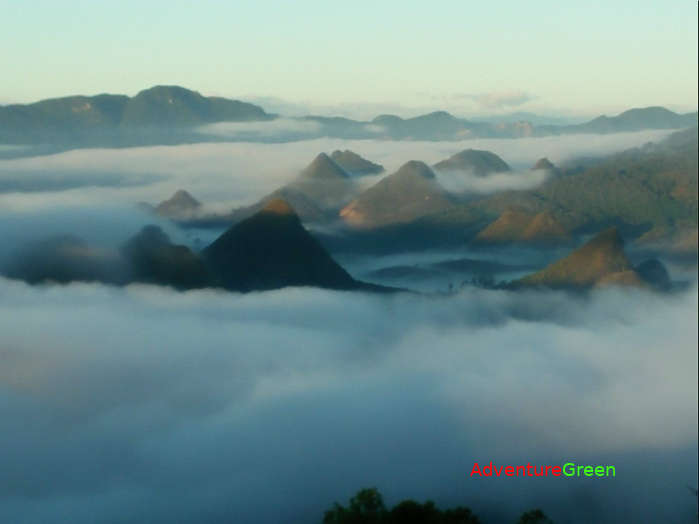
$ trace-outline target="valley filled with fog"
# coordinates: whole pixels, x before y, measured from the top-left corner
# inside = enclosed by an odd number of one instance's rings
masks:
[[[686,487],[697,487],[697,267],[666,260],[672,280],[682,283],[670,294],[643,288],[604,287],[580,294],[563,291],[490,289],[469,285],[484,262],[495,267],[488,275],[508,281],[538,270],[571,251],[569,246],[539,249],[467,247],[376,253],[329,252],[355,278],[411,291],[385,294],[297,287],[241,294],[217,289],[178,291],[169,287],[136,283],[121,287],[91,282],[29,284],[0,276],[0,464],[0,521],[24,523],[58,522],[61,515],[74,524],[97,522],[223,522],[292,523],[318,522],[334,501],[345,501],[361,487],[377,486],[391,504],[406,498],[469,506],[486,522],[512,522],[525,510],[540,506],[556,522],[694,522],[697,500]],[[347,148],[385,167],[385,174],[365,176],[358,182],[367,188],[411,159],[432,164],[466,148],[490,150],[508,162],[513,171],[488,178],[435,172],[446,188],[480,195],[538,187],[551,175],[529,169],[543,156],[558,164],[599,157],[664,139],[670,130],[628,133],[440,142],[320,139],[283,143],[216,143],[112,149],[80,149],[49,155],[0,160],[0,264],[7,262],[27,245],[55,235],[73,234],[98,249],[115,250],[147,224],[158,224],[173,241],[199,252],[226,229],[187,227],[155,215],[139,203],[157,204],[181,188],[195,196],[209,213],[252,204],[294,178],[318,153]],[[617,478],[470,478],[473,462],[499,464],[615,464]],[[334,224],[307,229],[332,237]],[[250,132],[265,134],[266,126],[257,122]]]

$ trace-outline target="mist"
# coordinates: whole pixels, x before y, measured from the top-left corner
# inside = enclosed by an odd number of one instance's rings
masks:
[[[111,149],[84,149],[43,156],[0,160],[0,206],[5,209],[30,209],[61,206],[132,204],[142,201],[156,203],[166,199],[179,189],[186,189],[214,211],[250,204],[293,179],[320,151],[330,152],[336,149],[350,149],[369,159],[384,165],[387,174],[394,172],[406,161],[418,159],[433,164],[467,148],[484,149],[496,153],[517,170],[525,171],[544,155],[558,165],[573,157],[603,155],[662,139],[670,131],[646,131],[611,135],[589,135],[512,139],[479,139],[456,142],[402,142],[398,141],[319,139],[280,144],[245,142],[199,144]],[[486,191],[496,188],[520,188],[538,182],[536,176],[507,178],[498,176],[491,182],[469,183]]]
[[[697,289],[670,298],[641,291],[605,290],[577,300],[560,293],[513,293],[469,289],[451,297],[433,298],[405,295],[387,297],[299,288],[243,295],[211,291],[179,293],[163,288],[135,285],[123,288],[89,284],[35,287],[0,279],[0,329],[2,334],[0,470],[0,519],[10,522],[57,522],[69,515],[72,522],[318,522],[334,500],[344,501],[360,487],[376,485],[392,504],[403,498],[432,498],[441,505],[467,504],[487,522],[511,521],[523,510],[540,506],[557,522],[674,521],[695,518],[695,502],[684,486],[695,485],[697,469]],[[560,464],[564,461],[616,465],[616,479],[487,479],[468,476],[474,461],[503,464]]]
[[[405,498],[432,499],[440,506],[468,505],[487,523],[511,522],[524,510],[540,506],[555,522],[692,521],[696,518],[696,499],[685,487],[697,485],[697,286],[667,296],[643,290],[604,289],[580,296],[556,292],[508,292],[465,287],[454,294],[398,294],[389,296],[299,288],[243,295],[213,290],[183,292],[147,285],[114,286],[82,283],[33,286],[0,277],[0,521],[27,523],[75,522],[286,523],[319,522],[335,500],[343,503],[361,487],[377,486],[391,505]],[[211,211],[249,204],[293,179],[321,150],[350,149],[393,172],[411,158],[432,164],[468,147],[496,152],[517,171],[476,180],[437,173],[443,183],[482,193],[537,185],[541,174],[526,171],[543,155],[558,165],[573,157],[606,154],[662,138],[667,131],[612,135],[453,142],[416,142],[313,140],[282,144],[238,143],[79,150],[39,157],[0,160],[0,233],[4,238],[0,264],[25,244],[68,232],[103,250],[116,249],[147,223],[159,224],[174,242],[201,247],[200,231],[185,231],[135,205],[140,202],[156,203],[186,188]],[[357,278],[390,265],[428,266],[465,257],[539,267],[560,253],[517,250],[460,250],[368,258],[348,256],[337,258]],[[505,464],[615,464],[617,478],[470,478],[473,462]],[[451,273],[426,287],[442,291],[455,277]],[[364,187],[386,174],[358,179]]]
[[[509,172],[493,173],[486,176],[479,176],[470,171],[456,170],[436,170],[436,174],[441,185],[449,191],[458,194],[466,193],[479,195],[490,194],[507,190],[524,190],[536,188],[548,179],[551,173],[545,170],[532,170],[517,172]]]

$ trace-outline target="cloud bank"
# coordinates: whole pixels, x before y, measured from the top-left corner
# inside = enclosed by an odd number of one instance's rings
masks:
[[[511,522],[521,510],[541,505],[556,522],[674,521],[695,517],[695,502],[684,486],[697,480],[697,290],[675,297],[660,297],[646,292],[609,290],[576,300],[561,293],[511,293],[469,290],[451,297],[383,297],[305,289],[241,295],[205,291],[182,293],[142,285],[119,289],[96,285],[34,288],[0,278],[0,416],[4,423],[0,438],[0,521],[29,523],[72,522],[315,522],[334,500],[344,500],[362,486],[377,485],[390,503],[406,497],[469,505],[487,522]],[[478,479],[467,476],[474,461],[502,463],[559,464],[566,460],[617,465],[617,479]]]
[[[187,189],[198,199],[218,210],[249,204],[291,180],[321,151],[330,152],[336,149],[350,149],[373,161],[384,165],[387,173],[392,173],[408,160],[422,160],[432,165],[466,148],[483,149],[496,153],[517,170],[528,170],[540,157],[547,157],[557,165],[577,156],[591,156],[608,154],[663,138],[670,131],[648,131],[610,135],[589,135],[512,139],[481,139],[456,142],[399,142],[395,141],[319,139],[280,144],[248,143],[219,143],[113,149],[85,149],[38,157],[0,160],[0,208],[12,210],[35,210],[39,208],[131,204],[141,201],[156,203],[170,197],[177,189]],[[500,179],[503,188],[518,188],[522,177],[512,180],[513,186]]]

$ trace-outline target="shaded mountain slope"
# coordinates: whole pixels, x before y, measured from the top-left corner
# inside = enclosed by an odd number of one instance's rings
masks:
[[[178,190],[168,199],[158,204],[154,209],[157,214],[164,217],[177,219],[189,217],[201,209],[201,203],[197,200],[188,192],[184,190]]]
[[[530,216],[546,213],[566,231],[573,235],[593,233],[611,226],[617,226],[625,237],[634,238],[649,235],[648,240],[659,242],[677,237],[690,238],[697,227],[697,132],[695,128],[671,134],[666,140],[610,156],[581,171],[569,170],[547,180],[540,186],[530,190],[506,191],[458,205],[442,216],[443,221],[454,226],[458,223],[468,226],[474,216],[482,215],[493,222],[509,210],[516,209]]]
[[[384,167],[382,165],[374,163],[349,150],[340,151],[340,149],[332,152],[331,156],[329,157],[348,173],[354,176],[361,176],[365,175],[378,174],[384,171]]]
[[[7,261],[2,269],[3,274],[8,277],[23,280],[32,284],[47,282],[67,283],[71,281],[121,283],[126,282],[127,278],[123,262],[118,253],[108,250],[91,247],[84,240],[72,235],[56,235],[28,245],[22,248]]]
[[[262,210],[230,228],[202,252],[209,266],[227,289],[245,292],[280,288],[288,286],[311,286],[345,290],[362,288],[363,284],[355,280],[340,266],[336,263],[319,243],[304,229],[298,216],[288,203],[280,199],[270,200]]]
[[[286,201],[295,211],[304,223],[324,222],[335,220],[340,209],[351,200],[357,191],[357,187],[349,174],[325,153],[320,153],[293,181],[265,196],[253,205],[233,210],[228,219],[229,224],[236,223],[262,210],[269,202],[279,199]]]
[[[659,282],[669,282],[666,271],[658,261],[647,261],[640,265],[638,270],[632,266],[623,249],[624,243],[616,228],[611,228],[599,234],[564,258],[553,263],[542,270],[519,280],[513,283],[514,287],[538,286],[542,287],[568,289],[582,289],[610,285],[635,286],[652,285],[657,287]]]
[[[214,279],[206,267],[201,258],[185,246],[172,244],[169,238],[158,226],[150,225],[144,227],[140,232],[129,239],[121,249],[121,253],[127,263],[129,272],[129,281],[171,286],[177,289],[193,289],[207,287],[214,285]]]
[[[426,215],[444,210],[452,205],[452,200],[449,194],[439,185],[433,172],[425,163],[417,161],[410,161],[405,164],[395,173],[384,178],[361,194],[353,201],[341,210],[340,215],[347,224],[360,228],[373,228],[409,222]]]
[[[520,210],[511,208],[506,210],[493,222],[484,229],[476,236],[475,241],[484,244],[507,244],[511,243],[553,245],[570,242],[571,238],[568,233],[549,211],[543,211],[533,214]]]

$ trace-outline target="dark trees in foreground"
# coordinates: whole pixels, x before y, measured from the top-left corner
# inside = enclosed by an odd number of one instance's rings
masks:
[[[436,507],[432,500],[421,503],[411,500],[404,500],[390,509],[385,506],[382,496],[376,488],[366,488],[361,490],[351,498],[347,507],[338,503],[334,504],[332,509],[326,511],[323,520],[323,524],[481,524],[481,520],[467,507],[458,507],[442,510]],[[517,524],[551,524],[551,522],[541,510],[537,509],[523,513]]]

